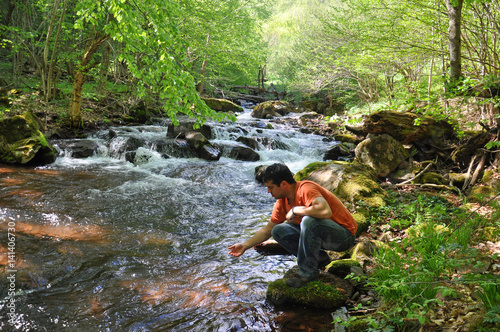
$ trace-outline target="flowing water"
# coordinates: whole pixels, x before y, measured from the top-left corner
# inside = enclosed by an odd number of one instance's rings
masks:
[[[252,119],[247,108],[234,124],[213,124],[215,136],[210,142],[222,146],[234,145],[236,137],[243,136],[258,138],[263,142],[281,142],[277,144],[260,145],[258,152],[262,160],[255,162],[237,161],[224,155],[217,163],[190,157],[163,158],[153,143],[167,136],[167,121],[162,125],[113,128],[117,135],[110,142],[105,133],[98,133],[94,139],[99,145],[98,154],[87,158],[72,158],[70,153],[62,154],[52,165],[36,168],[0,166],[0,331],[315,331],[319,323],[328,324],[328,313],[319,313],[295,307],[278,308],[267,302],[265,293],[268,283],[282,276],[285,271],[296,264],[292,256],[265,256],[252,249],[239,258],[229,257],[227,247],[246,239],[267,222],[274,202],[264,187],[254,180],[255,166],[284,162],[295,172],[312,162],[321,160],[330,143],[319,136],[301,133],[285,124],[273,123],[274,129],[264,129],[266,121]],[[134,163],[128,162],[120,149],[120,142],[132,136],[146,143],[137,149]]]

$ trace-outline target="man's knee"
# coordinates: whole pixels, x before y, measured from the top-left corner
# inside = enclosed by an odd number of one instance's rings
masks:
[[[309,216],[305,216],[302,218],[301,227],[302,228],[310,228],[314,225],[316,220],[319,220],[317,219]]]
[[[284,225],[282,224],[276,224],[271,231],[272,237],[276,240],[282,237],[283,235]]]

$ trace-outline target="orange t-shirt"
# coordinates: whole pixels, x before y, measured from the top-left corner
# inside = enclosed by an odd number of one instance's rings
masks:
[[[295,206],[311,206],[314,199],[321,196],[327,201],[332,211],[332,215],[330,219],[349,230],[353,236],[355,235],[358,225],[348,210],[336,196],[328,190],[312,181],[305,180],[297,182],[294,202],[290,205],[286,198],[278,199],[275,204],[272,212],[271,221],[275,223],[281,223],[285,221],[287,212]],[[297,217],[300,223],[303,217]]]

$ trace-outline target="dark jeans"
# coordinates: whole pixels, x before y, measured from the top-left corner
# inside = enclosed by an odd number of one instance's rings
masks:
[[[355,237],[345,228],[329,219],[318,219],[308,216],[304,216],[300,225],[288,223],[287,222],[275,225],[272,231],[273,238],[290,253],[296,256],[298,260],[299,271],[299,275],[306,278],[312,278],[318,276],[318,261],[321,255],[328,255],[322,249],[340,252],[345,251],[354,245]]]

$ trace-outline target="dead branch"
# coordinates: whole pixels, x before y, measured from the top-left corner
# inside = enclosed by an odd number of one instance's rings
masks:
[[[395,185],[397,187],[403,186],[410,183],[418,178],[424,174],[431,166],[435,165],[437,164],[433,161],[425,161],[420,164],[427,163],[429,164],[420,172],[414,177],[403,182]]]

